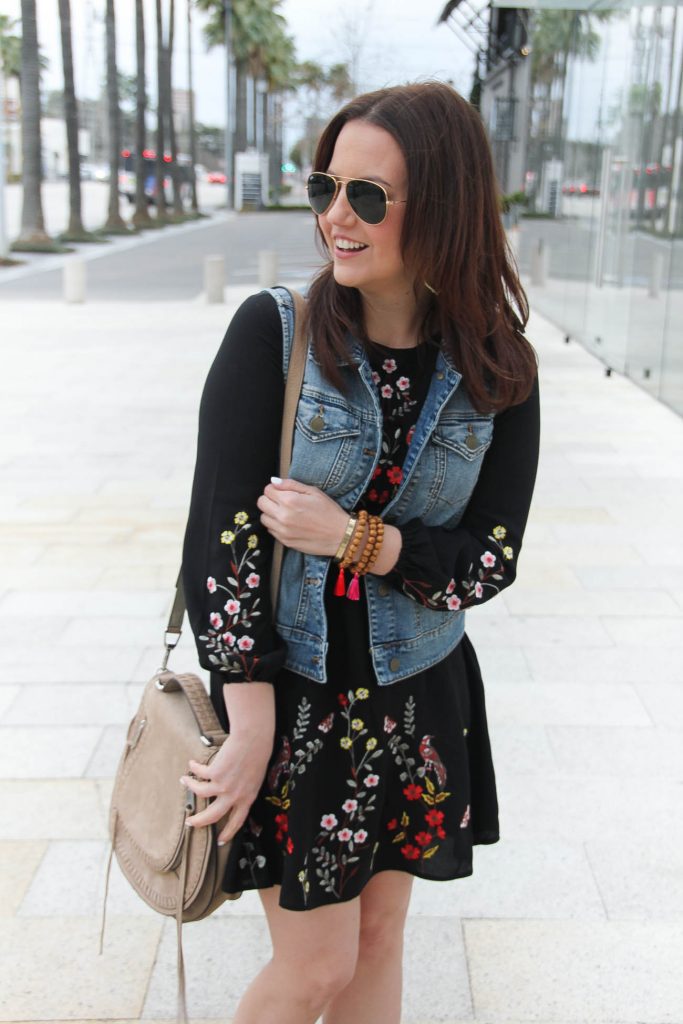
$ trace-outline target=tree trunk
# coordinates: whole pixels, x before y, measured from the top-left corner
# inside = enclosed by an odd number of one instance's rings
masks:
[[[69,190],[69,221],[66,235],[71,240],[80,240],[86,234],[82,221],[81,204],[80,165],[78,119],[73,71],[70,0],[58,0],[61,40],[64,86],[64,113],[67,139]]]
[[[235,59],[236,77],[236,110],[233,154],[246,151],[247,146],[247,97],[248,75],[248,65],[246,60]]]
[[[172,68],[174,41],[175,13],[175,0],[170,0],[168,41],[165,58],[167,113],[169,133],[169,146],[171,154],[171,169],[173,193],[173,208],[174,216],[182,218],[184,214],[181,192],[180,173],[177,160],[178,155],[173,106],[172,77]]]
[[[136,120],[135,143],[135,173],[136,177],[135,210],[133,217],[133,223],[136,228],[148,227],[153,223],[149,215],[145,186],[146,171],[143,156],[146,146],[146,65],[144,14],[143,0],[136,0]]]
[[[164,132],[165,90],[165,50],[163,42],[163,33],[161,0],[156,0],[157,61],[157,104],[156,177],[156,220],[158,224],[166,223],[166,207],[164,183],[165,173],[164,150],[165,137]]]
[[[114,0],[106,0],[106,38],[107,60],[107,95],[109,130],[109,191],[108,214],[104,229],[116,232],[127,232],[127,226],[120,214],[119,203],[118,176],[120,153],[120,116],[116,56],[116,34]]]
[[[191,18],[192,0],[187,0],[187,27],[188,49],[188,80],[189,102],[189,140],[190,162],[191,209],[195,213],[199,212],[198,203],[196,173],[196,136],[194,110],[192,51],[192,22]]]
[[[40,75],[35,0],[21,0],[22,33],[21,48],[22,143],[22,177],[23,191],[20,235],[17,242],[19,246],[35,245],[40,246],[52,246],[52,239],[45,233],[41,194],[42,174],[42,162],[40,120]]]

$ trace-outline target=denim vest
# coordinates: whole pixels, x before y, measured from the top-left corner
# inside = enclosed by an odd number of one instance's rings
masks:
[[[441,349],[403,466],[403,479],[394,496],[381,512],[384,522],[398,526],[418,517],[428,526],[455,527],[462,517],[493,435],[493,414],[481,414],[473,407],[448,354]],[[339,364],[349,386],[344,395],[325,379],[310,346],[297,410],[290,478],[318,487],[345,509],[351,512],[369,484],[381,453],[382,414],[363,344],[349,337],[349,352],[357,367]],[[457,646],[464,632],[464,612],[429,609],[408,597],[377,575],[369,574],[361,578],[367,598],[371,658],[379,685],[391,684],[438,663]],[[326,683],[327,624],[324,606],[325,581],[332,559],[286,549],[283,561],[275,625],[287,646],[286,667],[314,681]],[[283,371],[286,377],[294,329],[293,302],[287,289],[269,289],[279,308],[283,334]]]

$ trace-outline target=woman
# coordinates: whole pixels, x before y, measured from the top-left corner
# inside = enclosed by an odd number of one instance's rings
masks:
[[[190,788],[215,800],[190,822],[201,826],[232,810],[220,839],[236,838],[224,889],[259,888],[272,939],[274,957],[243,994],[235,1024],[324,1024],[397,1024],[400,1018],[402,938],[413,876],[446,881],[472,874],[472,845],[499,840],[497,806],[481,676],[472,646],[464,633],[463,608],[483,603],[513,581],[534,483],[538,448],[538,401],[534,352],[522,333],[529,311],[502,233],[490,151],[478,114],[446,84],[429,83],[390,88],[359,97],[340,110],[322,134],[307,190],[328,261],[308,290],[307,323],[311,344],[298,412],[290,479],[276,478],[284,375],[294,330],[290,296],[279,288],[252,297],[237,311],[210,372],[202,399],[197,463],[184,554],[184,589],[202,664],[210,670],[213,706],[231,735],[209,769],[190,761]],[[286,548],[274,627],[267,592],[273,537]],[[371,570],[348,578],[334,561],[345,555],[348,567]]]

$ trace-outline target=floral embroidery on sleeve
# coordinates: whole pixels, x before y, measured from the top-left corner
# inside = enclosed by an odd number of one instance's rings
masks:
[[[254,646],[254,639],[246,633],[252,628],[253,620],[260,616],[258,589],[261,577],[256,570],[255,560],[260,554],[258,537],[251,526],[247,512],[240,511],[235,514],[233,525],[221,532],[220,542],[230,548],[229,574],[224,578],[225,582],[218,582],[216,578],[209,576],[205,584],[210,595],[217,594],[223,604],[209,613],[209,625],[205,633],[198,638],[206,644],[209,661],[218,669],[239,673],[247,680],[251,680],[259,658],[247,656]]]
[[[487,548],[480,556],[478,564],[471,562],[466,575],[459,581],[452,577],[444,589],[433,591],[425,581],[404,579],[402,588],[405,594],[427,607],[439,610],[457,611],[485,600],[497,594],[506,584],[506,564],[514,559],[514,550],[509,544],[505,544],[507,533],[506,527],[500,524],[495,526],[487,538],[493,551]]]

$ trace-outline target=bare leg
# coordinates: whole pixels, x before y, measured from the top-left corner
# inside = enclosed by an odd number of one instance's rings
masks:
[[[366,885],[360,896],[361,909],[360,940],[356,970],[349,984],[328,1003],[323,1018],[325,1024],[399,1024],[401,1012],[403,936],[413,879],[409,874],[398,871],[384,871],[374,876]]]
[[[253,981],[240,1001],[232,1024],[314,1024],[329,1000],[348,984],[356,966],[360,920],[360,899],[300,912],[285,910],[279,906],[279,886],[259,891],[266,914],[273,948],[272,959]]]

